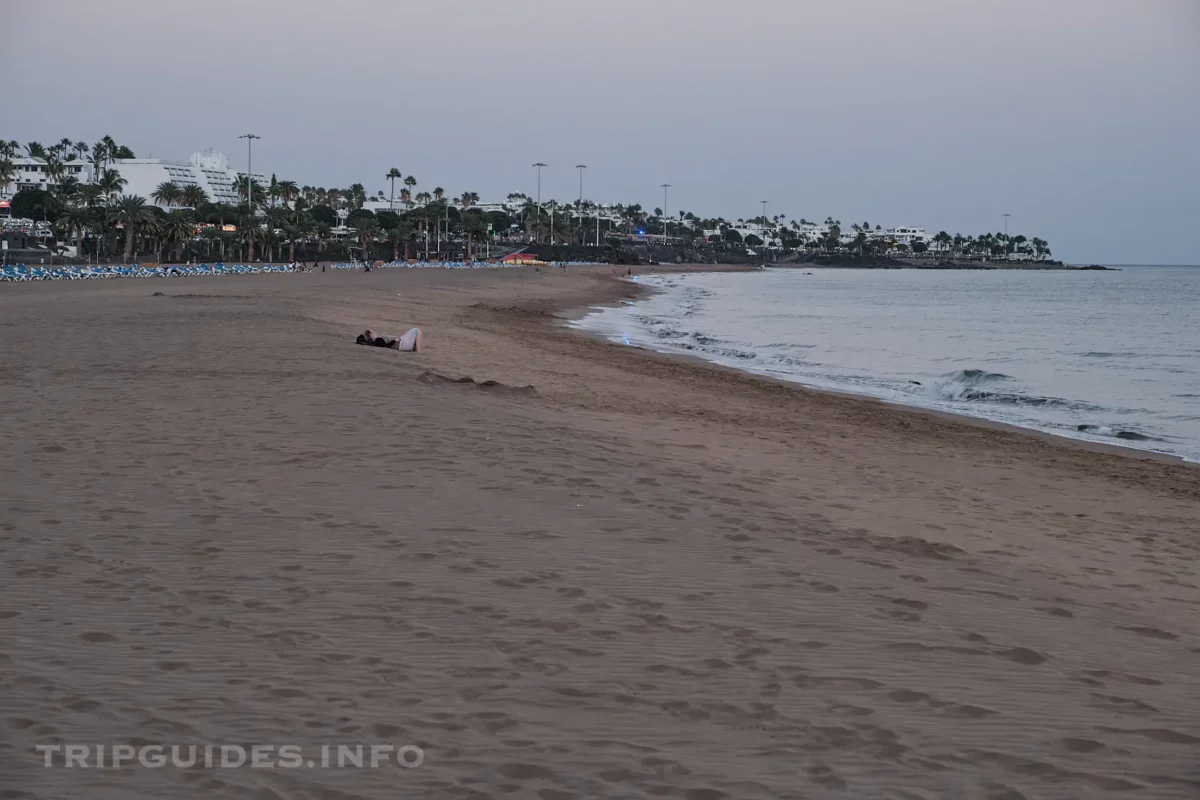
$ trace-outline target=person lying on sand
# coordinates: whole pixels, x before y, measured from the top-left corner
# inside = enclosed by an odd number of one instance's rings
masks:
[[[413,328],[400,337],[376,336],[374,332],[369,329],[357,337],[356,342],[358,344],[389,348],[404,351],[420,351],[421,347],[422,333],[419,328]]]

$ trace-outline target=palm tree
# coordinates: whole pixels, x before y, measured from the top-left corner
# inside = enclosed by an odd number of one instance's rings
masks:
[[[4,157],[0,159],[0,197],[8,196],[7,187],[14,182],[16,175],[16,168],[14,162],[7,157]]]
[[[74,234],[76,243],[76,258],[83,258],[83,240],[84,230],[92,223],[92,215],[88,209],[76,206],[67,206],[60,213],[56,223],[63,231]]]
[[[403,177],[398,168],[392,167],[386,174],[385,179],[387,179],[391,182],[389,204],[389,210],[394,210],[395,186],[395,181]]]
[[[85,184],[80,187],[77,196],[78,200],[88,208],[92,208],[98,205],[103,196],[103,189],[99,186],[95,184]]]
[[[71,200],[79,193],[81,186],[77,178],[72,175],[67,175],[58,180],[55,190],[59,200],[65,203]]]
[[[173,247],[174,261],[178,262],[182,260],[182,251],[185,244],[195,238],[196,232],[196,224],[191,212],[184,210],[175,210],[170,212],[167,219],[163,224],[160,230],[164,243]]]
[[[232,251],[234,247],[240,239],[241,233],[237,231],[226,231],[222,230],[219,234],[220,244],[220,257],[223,262],[227,251]]]
[[[549,243],[550,231],[550,223],[548,217],[543,216],[534,220],[532,227],[535,242],[540,242],[545,238]]]
[[[369,260],[370,252],[370,246],[377,230],[377,223],[373,216],[364,216],[357,220],[354,227],[363,251],[363,261]]]
[[[245,200],[251,195],[255,207],[263,205],[265,201],[265,195],[262,185],[257,181],[245,175],[236,177],[234,184],[239,197]]]
[[[160,183],[151,195],[151,199],[160,204],[170,207],[175,205],[181,197],[182,191],[178,185],[170,180],[165,182]]]
[[[302,237],[303,233],[299,225],[293,224],[292,215],[289,215],[281,221],[279,229],[284,241],[288,242],[289,248],[289,252],[288,263],[295,263],[295,247],[296,241]]]
[[[441,187],[436,187],[433,192],[433,196],[435,200],[440,201],[445,197],[445,190]]]
[[[387,237],[393,248],[393,262],[399,261],[401,245],[404,251],[404,260],[409,260],[409,245],[415,234],[415,229],[410,221],[402,220],[387,231]]]
[[[1011,238],[1011,248],[1013,252],[1020,253],[1026,252],[1024,246],[1028,240],[1024,235],[1017,235]]]
[[[839,223],[833,222],[829,227],[824,243],[827,251],[831,249],[837,248],[840,243],[841,229]]]
[[[525,229],[525,233],[526,237],[532,237],[534,224],[538,215],[538,207],[536,201],[526,197],[518,213],[520,219]]]
[[[118,171],[111,169],[105,169],[97,182],[103,191],[106,198],[110,200],[122,190],[127,185],[127,181],[122,177]]]
[[[238,225],[240,237],[244,240],[247,246],[247,262],[254,262],[254,254],[255,234],[260,225],[258,218],[253,210],[244,205],[241,207],[242,213]]]
[[[238,210],[236,207],[225,203],[215,203],[210,210],[210,218],[215,217],[223,230],[226,220],[236,218]]]
[[[461,225],[464,232],[467,238],[467,261],[472,261],[474,258],[473,243],[476,236],[482,236],[486,235],[487,229],[486,224],[480,213],[463,214]]]
[[[200,235],[204,240],[206,244],[206,257],[211,259],[212,251],[212,244],[220,240],[222,233],[221,229],[212,225],[206,225],[200,230]]]
[[[316,230],[316,225],[311,215],[301,212],[293,212],[284,218],[281,229],[282,233],[289,245],[289,263],[295,262],[295,246],[297,241],[313,234]]]
[[[359,183],[353,183],[349,189],[350,197],[355,209],[361,209],[366,199],[366,193],[363,184]]]
[[[278,217],[278,213],[275,209],[271,208],[263,211],[264,220],[262,242],[263,240],[263,251],[267,258],[268,262],[273,262],[275,254],[274,245],[276,241],[276,221]]]
[[[65,174],[65,167],[60,157],[56,153],[47,155],[45,169],[49,184],[56,184],[61,181]]]
[[[93,146],[87,159],[92,168],[92,176],[94,182],[98,182],[104,170],[107,152],[103,143],[98,142]]]
[[[208,195],[202,187],[196,184],[192,184],[182,187],[179,198],[181,205],[195,209],[197,209],[209,202]]]
[[[860,256],[862,256],[867,243],[867,235],[858,225],[852,226],[857,230],[857,234],[852,245],[857,249]]]
[[[47,155],[45,147],[37,141],[31,141],[25,145],[28,157],[33,158],[45,159]]]
[[[123,226],[125,233],[124,262],[128,262],[133,253],[134,236],[139,228],[150,228],[155,222],[154,214],[143,197],[133,195],[121,195],[113,205],[108,215],[110,223],[116,223]]]
[[[406,209],[411,209],[413,202],[411,191],[407,188],[401,190],[401,200]]]
[[[279,195],[285,206],[290,207],[290,204],[300,197],[300,190],[297,186],[296,182],[291,180],[284,180],[278,182],[277,188]]]

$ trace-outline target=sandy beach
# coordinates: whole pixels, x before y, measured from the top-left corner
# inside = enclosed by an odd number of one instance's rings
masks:
[[[1200,469],[798,387],[588,338],[558,324],[569,309],[630,298],[638,289],[604,269],[404,271],[8,285],[0,288],[3,463],[0,480],[0,798],[491,798],[730,798],[1194,798],[1200,795]],[[419,768],[80,768],[44,767],[37,744],[206,745],[415,745],[425,753]],[[363,328],[393,334],[422,327],[426,351],[414,354],[354,345]]]

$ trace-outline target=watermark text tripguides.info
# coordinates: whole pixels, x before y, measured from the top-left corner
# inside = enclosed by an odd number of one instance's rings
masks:
[[[34,747],[46,768],[86,769],[164,768],[250,769],[376,769],[393,768],[416,769],[424,763],[425,751],[414,745],[397,745],[390,743],[367,744],[324,744],[313,746],[286,744],[231,745],[227,744],[166,744],[135,746],[124,744],[39,744]]]

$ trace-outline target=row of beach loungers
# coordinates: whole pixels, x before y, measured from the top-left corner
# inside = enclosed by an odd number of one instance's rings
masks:
[[[122,278],[177,277],[236,274],[252,274],[293,271],[289,265],[235,265],[218,264],[214,265],[173,265],[146,267],[137,265],[119,266],[65,266],[55,267],[12,265],[0,266],[0,282],[15,282],[57,280],[96,280]]]
[[[296,272],[295,266],[288,264],[219,264],[144,266],[60,266],[56,267],[12,265],[0,266],[0,282],[16,282],[58,280],[97,280],[121,278],[182,277]],[[502,268],[518,264],[491,262],[413,262],[401,261],[373,264],[371,269],[390,268],[432,268],[455,269]],[[363,262],[339,262],[328,265],[333,269],[362,269]],[[566,266],[581,266],[592,262],[566,262]]]
[[[417,262],[400,261],[383,263],[371,263],[371,269],[404,268],[436,268],[459,269],[482,269],[534,265],[547,266],[549,262],[534,260],[523,260],[512,262],[487,262],[481,261],[465,262],[453,261]],[[364,267],[364,262],[341,262],[329,264],[331,269],[350,269],[359,270]],[[571,262],[554,262],[555,266],[584,266],[593,265],[599,262],[569,261]]]

